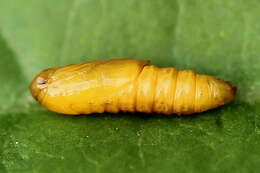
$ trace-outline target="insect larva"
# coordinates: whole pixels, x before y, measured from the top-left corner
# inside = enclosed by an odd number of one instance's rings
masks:
[[[150,65],[148,61],[133,59],[111,59],[113,60],[85,62],[87,63],[70,65],[63,67],[48,69],[37,75],[31,84],[30,89],[33,97],[48,109],[58,113],[71,114],[84,114],[110,112],[115,113],[121,111],[134,112],[157,113],[170,114],[174,113],[179,114],[189,114],[201,112],[221,106],[233,100],[236,94],[236,88],[229,83],[211,76],[197,74],[190,70],[178,70],[174,68],[160,68]]]

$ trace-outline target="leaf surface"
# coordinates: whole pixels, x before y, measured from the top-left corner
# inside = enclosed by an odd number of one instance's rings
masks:
[[[117,172],[257,172],[260,168],[260,58],[260,0],[214,0],[210,1],[168,0],[152,1],[146,0],[112,1],[100,0],[43,0],[37,1],[1,0],[0,5],[0,146],[0,172]],[[181,69],[192,69],[198,72],[216,76],[222,79],[230,81],[239,88],[237,99],[230,104],[218,109],[199,114],[193,116],[181,117],[174,115],[142,114],[138,113],[100,114],[76,116],[59,115],[48,111],[37,104],[32,98],[28,90],[28,86],[33,77],[43,69],[68,64],[91,60],[106,59],[117,57],[127,57],[147,59],[157,66],[171,66]]]

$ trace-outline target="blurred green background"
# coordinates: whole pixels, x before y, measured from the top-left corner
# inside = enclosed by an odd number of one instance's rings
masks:
[[[259,172],[260,166],[260,0],[254,0],[70,0],[0,0],[0,7],[0,169],[0,173],[33,172],[143,172]],[[33,77],[42,70],[46,68],[85,61],[112,58],[117,57],[128,57],[148,59],[154,64],[162,67],[173,66],[182,69],[192,69],[198,72],[217,76],[222,79],[230,81],[238,87],[238,98],[227,106],[211,111],[192,116],[185,117],[145,114],[130,114],[126,113],[73,116],[60,115],[48,111],[36,103],[32,98],[28,90],[28,86]]]

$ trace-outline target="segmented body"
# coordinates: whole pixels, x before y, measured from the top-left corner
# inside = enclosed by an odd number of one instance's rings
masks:
[[[190,114],[205,111],[219,106],[229,102],[235,97],[235,87],[226,82],[210,76],[197,74],[190,70],[178,70],[174,68],[160,68],[150,65],[148,61],[132,59],[114,59],[105,61],[94,61],[57,68],[47,70],[38,75],[31,84],[31,91],[34,97],[42,104],[49,109],[56,112],[67,114],[84,114],[110,112],[115,113],[120,111],[133,112],[157,113],[170,114],[174,113],[179,114]]]

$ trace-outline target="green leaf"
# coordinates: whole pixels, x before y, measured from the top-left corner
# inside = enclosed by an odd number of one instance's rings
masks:
[[[0,172],[100,172],[245,172],[257,172],[260,168],[260,19],[260,0],[215,0],[207,1],[199,0],[195,1],[187,0],[162,0],[158,1],[144,0],[98,0],[41,0],[37,1],[29,0],[1,0],[0,5],[0,148]],[[116,57],[131,57],[151,60],[153,64],[160,66],[172,66],[182,69],[192,69],[200,73],[210,74],[231,82],[238,86],[238,95],[235,101],[221,108],[192,116],[180,117],[172,115],[142,114],[138,113],[100,114],[76,116],[59,115],[48,111],[36,103],[32,98],[28,90],[28,86],[33,77],[43,69],[62,65],[90,60],[106,59]]]

